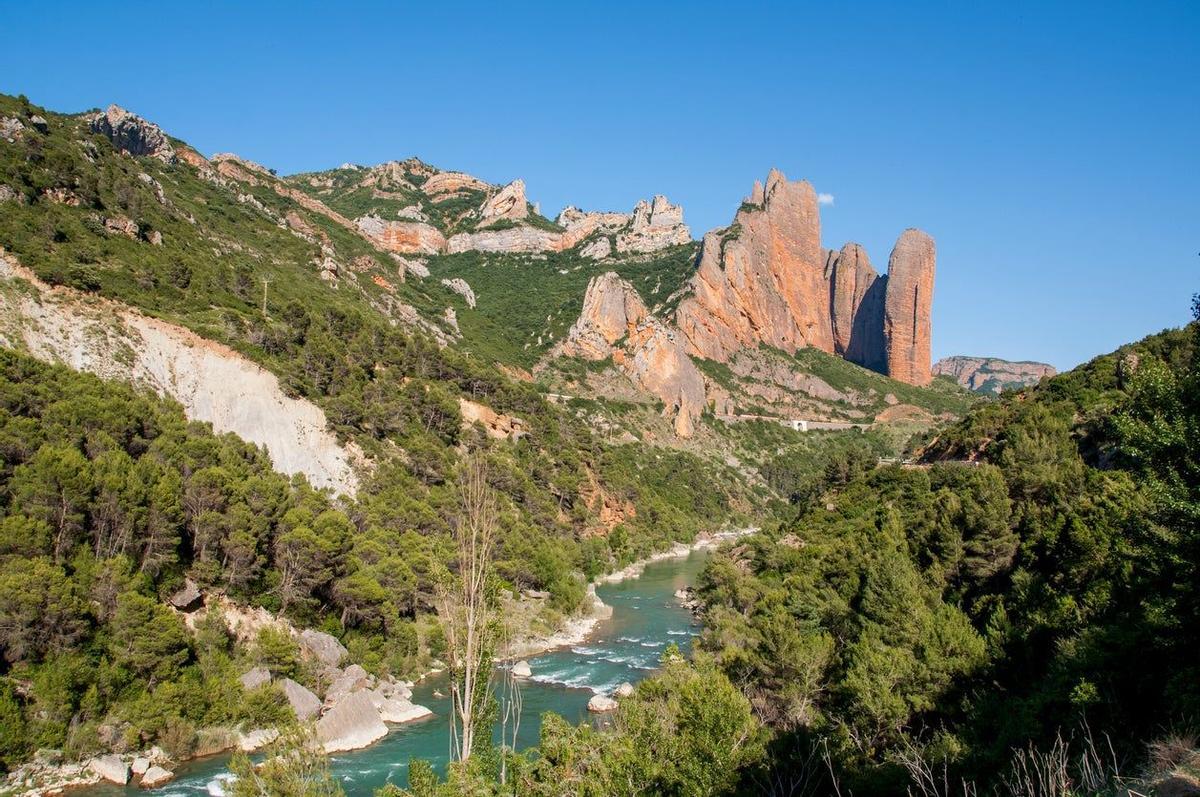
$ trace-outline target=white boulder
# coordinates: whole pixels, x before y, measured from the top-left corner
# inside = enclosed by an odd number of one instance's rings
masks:
[[[114,784],[123,785],[127,784],[130,778],[130,768],[119,756],[110,754],[92,759],[89,766],[101,778]]]

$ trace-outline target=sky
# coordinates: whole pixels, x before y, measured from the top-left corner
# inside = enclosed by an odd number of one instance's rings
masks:
[[[551,216],[564,205],[621,211],[658,192],[681,204],[694,235],[729,223],[743,196],[772,167],[811,181],[822,197],[824,245],[862,242],[880,272],[901,230],[921,227],[937,240],[938,257],[933,316],[933,355],[968,354],[1042,360],[1064,369],[1147,334],[1187,322],[1191,295],[1200,290],[1200,2],[792,2],[788,3],[394,2],[162,2],[143,12],[114,13],[104,3],[0,0],[0,90],[64,113],[119,103],[207,153],[232,151],[286,173],[417,156],[441,168],[467,171],[496,184],[524,177],[530,198]]]

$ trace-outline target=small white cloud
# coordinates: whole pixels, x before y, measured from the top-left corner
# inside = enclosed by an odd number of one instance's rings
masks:
[[[834,205],[834,195],[827,193],[819,193],[817,198],[820,205]]]

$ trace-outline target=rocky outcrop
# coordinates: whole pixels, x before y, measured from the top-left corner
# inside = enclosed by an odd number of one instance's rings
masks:
[[[475,232],[461,233],[451,236],[447,245],[447,252],[452,253],[475,251],[494,253],[530,253],[559,251],[561,247],[562,233],[555,231],[526,226],[518,226],[500,230],[480,230]]]
[[[451,279],[442,279],[441,284],[463,297],[467,304],[472,309],[476,307],[476,296],[470,285],[462,278],[455,277]]]
[[[438,172],[427,177],[420,189],[434,201],[442,201],[472,191],[487,191],[490,187],[486,182],[467,174],[459,172]]]
[[[650,314],[636,290],[616,273],[609,272],[590,280],[581,314],[569,331],[566,339],[551,352],[552,356],[571,356],[600,361],[609,357],[635,384],[662,400],[665,414],[674,419],[675,433],[681,437],[691,437],[696,420],[704,411],[705,397],[703,377],[687,354],[675,330]]]
[[[380,716],[379,711],[366,691],[357,691],[344,698],[323,715],[316,723],[316,734],[326,753],[330,753],[362,748],[386,736],[388,731]]]
[[[512,676],[519,678],[528,678],[532,676],[532,670],[527,660],[521,660],[514,664],[511,670]]]
[[[463,398],[459,398],[459,406],[463,428],[470,429],[476,424],[480,424],[489,437],[500,439],[518,440],[526,434],[526,423],[519,418],[499,413],[486,405]]]
[[[635,207],[632,219],[628,229],[617,235],[616,248],[619,253],[646,253],[656,251],[675,245],[685,244],[691,241],[691,232],[683,222],[683,208],[670,203],[664,195],[656,195],[651,203],[641,199]]]
[[[903,232],[890,257],[884,309],[884,340],[887,358],[887,374],[893,378],[913,385],[927,385],[931,380],[931,314],[936,255],[933,239],[922,231],[910,228]]]
[[[118,150],[129,155],[153,157],[168,163],[174,163],[177,159],[175,151],[167,136],[160,127],[113,104],[105,112],[97,112],[88,118],[89,126],[92,131],[108,138]]]
[[[585,212],[573,206],[566,207],[557,218],[557,223],[564,228],[560,249],[570,249],[599,232],[604,235],[588,243],[580,253],[595,260],[608,257],[614,249],[610,236],[615,239],[615,251],[622,253],[648,253],[691,241],[691,232],[683,222],[683,209],[670,203],[665,196],[657,195],[652,201],[640,200],[632,213],[606,212]]]
[[[998,358],[951,356],[937,361],[932,368],[932,374],[949,376],[962,386],[976,392],[998,394],[1003,390],[1014,390],[1036,384],[1043,378],[1054,376],[1057,372],[1054,367],[1044,363],[1029,361],[1010,361]]]
[[[589,701],[587,705],[588,711],[596,713],[605,713],[615,711],[619,706],[618,701],[609,696],[597,694],[593,696]]]
[[[480,209],[481,222],[478,227],[483,228],[503,219],[518,221],[528,217],[528,207],[525,191],[525,184],[523,180],[517,179],[510,183],[495,194],[487,198]]]
[[[445,238],[437,228],[424,222],[404,220],[385,220],[375,215],[359,217],[354,221],[360,231],[383,249],[401,254],[421,254],[428,255],[437,254],[445,250],[447,243]]]
[[[863,247],[849,243],[836,253],[822,250],[817,193],[807,181],[791,182],[779,170],[771,170],[765,185],[757,184],[729,227],[707,233],[704,239],[699,264],[674,318],[691,354],[725,362],[739,350],[764,344],[792,353],[807,345],[832,353],[915,385],[929,382],[930,315],[934,269],[933,239],[917,230],[906,231],[898,242],[886,277],[877,276]]]
[[[609,236],[604,236],[596,239],[582,248],[580,251],[581,256],[595,260],[600,260],[610,256],[612,252],[612,246]]]
[[[303,473],[316,487],[328,487],[338,493],[354,494],[358,482],[350,464],[352,455],[328,429],[324,412],[312,403],[287,396],[275,376],[228,347],[203,338],[179,326],[148,317],[120,303],[80,295],[67,288],[52,289],[9,258],[0,256],[0,345],[22,348],[41,360],[62,363],[100,376],[143,384],[178,401],[189,419],[210,422],[218,434],[231,432],[252,443],[265,447],[275,468],[285,474]],[[3,291],[6,282],[19,279],[35,287],[33,291]]]

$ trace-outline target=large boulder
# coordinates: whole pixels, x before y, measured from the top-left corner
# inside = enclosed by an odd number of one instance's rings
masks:
[[[154,788],[162,785],[168,782],[174,778],[174,773],[160,766],[154,765],[149,768],[140,778],[139,785],[145,788]]]
[[[426,707],[412,702],[406,698],[398,697],[393,697],[375,701],[381,718],[384,722],[396,724],[405,723],[425,718],[433,715],[432,711]]]
[[[246,752],[254,752],[275,741],[279,736],[279,732],[277,729],[270,728],[266,729],[257,729],[241,734],[238,739],[238,746],[241,751]]]
[[[374,680],[360,665],[353,665],[342,672],[330,685],[325,694],[325,705],[333,705],[339,702],[352,693],[370,687]]]
[[[256,667],[247,672],[240,677],[239,681],[244,690],[249,691],[270,683],[272,679],[269,671],[263,667]]]
[[[348,654],[347,650],[338,639],[329,634],[311,629],[306,629],[300,633],[299,638],[300,645],[304,652],[322,664],[331,667],[337,667]]]
[[[185,580],[183,587],[168,598],[168,602],[177,609],[184,611],[194,608],[200,601],[202,596],[199,587],[191,578]]]
[[[587,704],[588,711],[596,713],[604,713],[614,711],[619,707],[618,702],[611,697],[599,694],[592,697]]]
[[[528,661],[522,660],[513,664],[511,672],[514,677],[523,678],[528,678],[532,676],[532,671]]]
[[[369,745],[387,734],[387,728],[381,718],[380,712],[366,691],[359,691],[350,695],[335,705],[318,720],[316,727],[317,738],[327,753],[358,749]]]
[[[313,692],[289,678],[284,678],[278,683],[297,718],[302,721],[310,719],[320,711],[322,703]]]
[[[111,754],[92,759],[89,765],[91,770],[104,780],[120,785],[126,785],[130,778],[130,768],[120,756]]]

